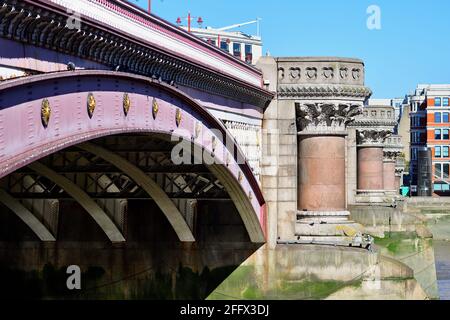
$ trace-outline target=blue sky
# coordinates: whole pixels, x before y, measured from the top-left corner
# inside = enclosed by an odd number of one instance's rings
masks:
[[[444,0],[272,0],[152,0],[153,13],[171,22],[175,22],[178,16],[186,16],[189,10],[193,16],[201,16],[205,22],[204,26],[221,27],[252,20],[258,17],[262,18],[261,31],[264,43],[264,52],[269,51],[274,56],[332,56],[355,57],[363,59],[366,65],[366,83],[374,92],[373,98],[383,98],[400,97],[413,90],[418,83],[450,83],[450,1]],[[366,25],[369,15],[365,12],[370,5],[378,5],[381,10],[381,30],[369,30]],[[245,32],[257,33],[254,25],[240,29]],[[148,0],[138,0],[133,2],[146,6]]]

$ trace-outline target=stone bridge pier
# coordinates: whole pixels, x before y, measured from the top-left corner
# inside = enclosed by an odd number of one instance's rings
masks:
[[[357,150],[358,160],[357,172],[358,174],[358,188],[357,193],[372,196],[383,196],[384,192],[384,175],[388,176],[388,175],[389,164],[384,162],[383,144],[385,139],[391,133],[386,130],[367,129],[367,130],[358,131],[358,152]]]
[[[355,166],[349,166],[349,187],[347,191],[347,196],[350,204],[371,204],[394,203],[399,192],[399,181],[396,181],[396,169],[402,165],[399,161],[403,148],[401,144],[401,137],[394,134],[395,116],[394,108],[389,106],[366,106],[362,114],[358,116],[355,120],[349,127],[349,141],[347,149],[349,160]]]
[[[357,105],[345,104],[338,102],[328,103],[315,103],[297,104],[298,127],[300,130],[298,134],[298,165],[299,169],[298,182],[298,205],[297,220],[295,229],[297,238],[301,243],[329,243],[338,242],[342,236],[349,237],[354,236],[356,232],[360,230],[360,226],[348,220],[350,214],[346,208],[346,164],[345,140],[347,135],[346,124],[351,121],[353,116],[361,112],[361,106]]]
[[[348,127],[362,111],[364,103],[371,94],[371,90],[364,86],[364,65],[361,60],[329,57],[279,58],[266,57],[261,59],[259,64],[266,80],[267,89],[277,92],[277,96],[266,110],[262,127],[277,137],[267,143],[263,157],[262,186],[268,205],[268,241],[272,246],[278,243],[336,243],[347,237],[351,238],[361,230],[360,226],[349,220],[349,213],[347,208],[348,161],[346,148],[348,137]],[[277,163],[277,168],[273,168],[273,163]]]

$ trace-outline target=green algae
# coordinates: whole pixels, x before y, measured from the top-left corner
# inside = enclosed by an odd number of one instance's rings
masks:
[[[404,253],[415,252],[417,249],[415,245],[414,240],[418,239],[417,233],[413,232],[409,233],[405,232],[386,232],[384,238],[374,237],[375,243],[378,246],[387,249],[388,252],[394,256],[396,256]]]
[[[362,284],[362,279],[357,279],[347,282],[332,280],[325,280],[319,279],[313,276],[309,276],[298,280],[288,280],[288,275],[279,274],[275,282],[264,286],[258,278],[255,267],[249,266],[240,267],[207,298],[210,300],[237,300],[241,299],[248,300],[294,300],[323,299],[340,290],[347,287],[360,287]]]

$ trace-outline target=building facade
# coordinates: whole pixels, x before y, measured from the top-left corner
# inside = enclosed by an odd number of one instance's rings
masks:
[[[199,37],[205,41],[220,48],[221,50],[225,51],[249,64],[255,65],[262,55],[262,48],[263,44],[260,36],[248,35],[239,31],[223,31],[219,29],[215,29],[210,27],[205,28],[190,28],[191,33]],[[187,27],[181,27],[186,30],[187,30]]]
[[[404,112],[405,107],[408,106],[408,96],[407,96],[403,98],[396,98],[390,99],[392,98],[384,99],[369,99],[368,104],[370,106],[389,106],[394,107],[395,111],[395,119],[399,122]]]
[[[421,163],[419,157],[420,150],[431,149],[432,188],[434,195],[441,196],[450,196],[450,182],[449,178],[450,160],[450,138],[449,134],[450,126],[450,108],[449,104],[450,96],[450,85],[419,85],[411,99],[411,112],[410,116],[411,126],[411,162],[410,171],[413,196],[418,182],[418,174]]]

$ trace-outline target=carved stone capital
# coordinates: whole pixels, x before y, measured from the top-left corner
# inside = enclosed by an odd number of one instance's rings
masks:
[[[395,175],[399,177],[401,177],[403,174],[405,170],[404,168],[396,168],[395,171]]]
[[[391,130],[381,129],[373,129],[367,128],[369,129],[365,129],[359,130],[357,132],[357,141],[358,145],[363,146],[373,145],[378,146],[383,146],[383,145],[388,137],[392,135],[392,131]]]
[[[397,159],[402,153],[398,151],[386,151],[386,150],[383,152],[384,156],[384,160],[387,161],[396,161]]]
[[[333,103],[296,103],[297,123],[300,133],[333,133],[345,131],[348,124],[354,121],[355,117],[362,112],[362,106],[358,105],[341,103],[337,104]]]

